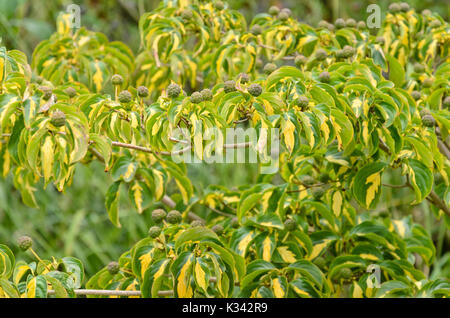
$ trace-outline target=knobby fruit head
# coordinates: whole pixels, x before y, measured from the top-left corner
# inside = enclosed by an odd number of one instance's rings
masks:
[[[295,220],[291,219],[287,219],[284,223],[284,226],[287,231],[292,231],[296,230],[297,226],[297,224]]]
[[[173,224],[177,224],[181,222],[182,218],[182,216],[180,212],[176,210],[172,210],[167,214],[167,218],[166,218],[168,223]]]
[[[64,92],[70,97],[68,98],[72,98],[76,96],[77,95],[77,91],[72,87],[69,87],[64,90]]]
[[[347,19],[345,23],[347,27],[353,28],[356,27],[356,21],[354,19],[350,18],[348,19]]]
[[[273,63],[267,63],[264,67],[263,72],[264,70],[264,73],[268,75],[275,71],[277,68],[277,66]]]
[[[113,85],[118,86],[123,84],[123,79],[121,75],[117,74],[116,74],[112,76],[111,80]]]
[[[205,222],[204,222],[200,220],[193,220],[195,221],[191,222],[191,227],[201,227],[205,226]]]
[[[166,212],[162,209],[157,209],[153,211],[152,212],[151,217],[154,223],[155,222],[157,224],[161,223],[165,218],[166,216]]]
[[[19,247],[22,251],[25,251],[32,247],[33,241],[31,237],[27,236],[22,236],[18,238],[17,243]]]
[[[158,237],[161,233],[161,228],[158,226],[154,226],[150,227],[150,228],[148,232],[148,234],[151,238],[155,238]]]
[[[193,18],[193,14],[192,10],[186,9],[182,11],[181,15],[182,19],[187,21],[192,19]]]
[[[245,84],[249,82],[250,80],[250,78],[248,74],[246,73],[240,73],[239,76],[240,83]]]
[[[251,27],[250,32],[255,35],[260,35],[262,32],[262,27],[260,25],[256,24]]]
[[[143,86],[139,86],[137,90],[138,96],[142,98],[148,97],[149,93],[149,91],[147,87]]]
[[[389,5],[389,11],[393,13],[396,13],[400,11],[401,9],[400,5],[397,3],[393,3]]]
[[[52,94],[52,88],[51,88],[47,86],[42,86],[39,88],[43,93],[42,99],[43,98],[45,100],[49,100],[51,98]]]
[[[113,261],[107,265],[107,269],[108,271],[111,275],[115,275],[119,272],[120,268],[119,262]]]
[[[236,91],[236,85],[235,81],[231,80],[224,82],[224,89],[225,93],[229,93],[235,91]]]
[[[169,98],[176,98],[180,95],[181,91],[181,90],[180,86],[174,83],[173,83],[169,85],[167,89],[167,94]]]
[[[212,230],[213,231],[219,236],[223,234],[224,229],[222,225],[218,224],[215,225],[211,228]]]
[[[334,24],[334,25],[337,29],[341,29],[345,27],[346,25],[345,20],[341,18],[337,18]]]
[[[132,96],[130,92],[126,90],[119,92],[118,99],[120,103],[122,103],[126,104],[132,101]]]
[[[328,83],[330,80],[330,76],[329,72],[325,71],[319,74],[319,81],[326,83]]]
[[[247,89],[250,94],[256,97],[262,94],[262,89],[261,85],[257,84],[251,84]]]
[[[190,101],[195,104],[198,104],[202,102],[203,100],[202,94],[199,92],[195,92],[191,94]]]
[[[417,100],[421,98],[421,94],[420,91],[414,90],[416,91],[412,91],[411,93],[411,97],[412,96],[414,100]]]
[[[211,101],[213,98],[213,94],[211,90],[209,89],[204,89],[200,92],[201,94],[203,102],[204,101]]]
[[[326,59],[328,54],[327,53],[324,49],[318,49],[315,54],[316,59],[320,61],[322,61]]]
[[[424,126],[429,127],[434,127],[436,125],[436,121],[432,115],[424,115],[422,118],[422,122]]]
[[[57,110],[56,111],[52,113],[50,122],[53,126],[57,127],[61,127],[65,125],[66,119],[64,112]]]
[[[312,191],[312,195],[315,200],[320,200],[325,193],[325,189],[322,187],[313,187],[311,191]]]
[[[270,15],[274,16],[278,15],[278,14],[280,11],[280,9],[276,6],[271,6],[268,11]]]
[[[303,109],[308,107],[309,103],[309,99],[305,96],[300,96],[297,100],[297,105]]]
[[[303,55],[299,55],[297,56],[296,56],[294,61],[296,66],[299,67],[299,68],[307,63],[307,58]]]

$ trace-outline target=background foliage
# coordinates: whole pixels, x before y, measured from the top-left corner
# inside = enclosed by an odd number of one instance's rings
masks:
[[[122,204],[120,208],[121,229],[113,228],[104,207],[104,197],[115,176],[103,172],[104,166],[95,161],[86,166],[77,165],[73,184],[62,194],[51,184],[44,190],[44,179],[34,186],[37,190],[34,196],[40,209],[27,207],[21,203],[20,195],[13,186],[12,175],[1,184],[3,197],[0,209],[0,241],[12,247],[14,252],[18,251],[13,242],[20,235],[26,233],[33,237],[41,256],[46,259],[73,255],[81,259],[85,266],[87,277],[91,276],[112,259],[117,259],[131,246],[147,234],[148,229],[153,223],[148,212],[137,217],[134,206]],[[127,80],[135,58],[141,66],[148,62],[145,54],[139,55],[143,50],[152,48],[155,38],[143,40],[139,47],[140,37],[137,25],[140,20],[141,33],[148,34],[153,29],[144,23],[153,17],[144,13],[157,6],[147,2],[86,2],[82,25],[91,30],[106,32],[108,39],[85,30],[78,36],[97,37],[97,42],[86,51],[81,51],[76,58],[83,66],[85,76],[76,79],[70,76],[83,75],[76,72],[61,76],[61,64],[49,63],[55,67],[41,67],[48,59],[46,42],[60,47],[63,52],[58,63],[67,63],[63,30],[55,28],[57,17],[65,3],[53,2],[51,6],[45,8],[31,1],[3,1],[0,22],[4,36],[3,41],[7,49],[19,49],[27,54],[34,70],[55,85],[60,85],[58,100],[66,98],[62,92],[67,81],[80,80],[93,92],[105,91],[114,95],[109,79],[113,73],[110,68],[118,67],[114,73],[121,73]],[[418,205],[410,205],[425,190],[417,189],[416,193],[406,188],[385,188],[381,196],[375,199],[380,203],[368,214],[364,208],[366,201],[365,193],[361,194],[359,201],[362,208],[355,205],[355,213],[367,219],[374,217],[389,227],[395,227],[386,217],[386,213],[412,231],[411,246],[429,246],[421,255],[428,255],[429,259],[417,265],[429,279],[449,278],[449,238],[443,218],[437,218],[437,211],[424,201]],[[217,184],[229,189],[237,185],[260,183],[256,178],[255,167],[250,165],[188,165],[189,179],[195,180],[196,189],[206,189],[209,184]],[[310,12],[306,21],[314,25],[324,18],[334,21],[337,16],[363,18],[365,5],[359,6],[348,0],[344,4],[331,0],[330,3],[310,2],[294,6],[300,12]],[[181,82],[171,75],[164,74],[160,83],[149,77],[140,77],[140,73],[134,73],[136,84],[145,84],[155,96],[151,96],[150,102],[154,102],[161,91],[173,80]],[[283,286],[288,283],[272,266],[261,261],[253,264],[247,271],[271,276],[274,283]],[[246,2],[247,7],[238,1],[230,1],[230,7],[240,8],[249,24],[255,8],[259,11],[267,10],[269,3]],[[406,67],[401,51],[388,52],[401,63],[417,89],[424,79],[411,71],[412,65]],[[445,18],[448,14],[448,8],[445,3],[421,1],[413,4],[420,8],[433,8]],[[312,280],[294,282],[303,290],[307,290],[312,281],[320,286],[321,295],[331,295],[318,273]],[[397,170],[383,173],[383,184],[401,184],[404,180]],[[223,69],[216,73],[226,74],[223,79],[234,78],[239,72],[223,63]],[[210,209],[203,206],[195,206],[194,212],[212,220]],[[192,68],[183,60],[185,73],[180,76],[188,83],[191,77]],[[109,287],[123,289],[128,287],[128,277],[116,277],[120,288],[115,285]],[[439,97],[448,89],[448,71],[444,68],[441,74],[444,89]],[[160,55],[163,63],[174,63],[170,52],[165,52]],[[423,153],[423,145],[413,139],[410,143],[415,151]],[[402,285],[385,287],[401,294],[407,288]],[[146,212],[162,206],[160,202],[150,202]],[[404,75],[388,78],[393,82],[403,84]],[[289,270],[300,271],[310,264],[296,264]],[[185,86],[188,93],[196,89],[195,80]],[[216,84],[215,78],[206,76],[203,84]],[[97,55],[106,64],[92,63],[91,57]],[[166,193],[178,192],[177,187],[170,183]],[[438,83],[431,91],[423,90],[427,96],[441,88]],[[127,202],[129,194],[121,192],[121,202]],[[111,41],[123,39],[130,49],[123,45]],[[261,288],[259,292],[269,296],[272,291]],[[94,280],[91,285],[95,287],[107,287]],[[343,264],[360,262],[360,260],[342,260]],[[293,76],[290,69],[279,78]],[[433,63],[429,63],[426,71],[432,74]],[[411,269],[418,280],[424,275]],[[77,87],[79,93],[88,92],[83,86]],[[295,172],[300,175],[311,172],[307,169]],[[423,154],[422,162],[434,160]],[[227,296],[229,291],[221,290],[218,295]],[[389,121],[389,110],[381,116]],[[182,256],[185,261],[189,262],[190,253]],[[361,230],[369,232],[376,228],[367,227]],[[195,194],[200,198],[208,194],[200,192]],[[237,27],[244,29],[242,22],[238,20]],[[422,228],[429,234],[431,241],[422,232]],[[388,2],[380,2],[383,8],[387,8]],[[261,189],[249,189],[249,195]],[[101,78],[96,77],[98,66],[100,70]],[[385,34],[398,31],[384,29]],[[448,50],[442,52],[442,58],[448,55]],[[448,34],[448,25],[446,25],[443,34]],[[166,10],[164,14],[170,16],[173,12]],[[259,242],[254,241],[258,255],[258,247]],[[145,247],[149,240],[139,243]],[[22,254],[26,261],[33,259]],[[112,59],[120,55],[120,62]],[[324,240],[316,236],[317,243]],[[314,268],[305,271],[316,273]],[[176,201],[183,201],[175,194]],[[376,49],[370,53],[376,57]],[[261,24],[270,23],[261,19]],[[422,225],[417,228],[412,222]],[[220,189],[225,195],[229,191]],[[380,59],[380,65],[387,62]],[[338,262],[332,265],[338,269]],[[444,164],[436,162],[436,167]],[[266,55],[271,58],[272,51]],[[126,262],[126,254],[122,260]]]

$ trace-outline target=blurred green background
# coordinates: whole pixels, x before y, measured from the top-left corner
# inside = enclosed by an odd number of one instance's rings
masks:
[[[87,166],[78,165],[73,185],[61,194],[51,185],[44,189],[39,185],[36,195],[40,209],[27,208],[21,201],[20,194],[13,186],[11,176],[0,180],[0,243],[9,245],[16,252],[15,240],[19,235],[28,234],[34,238],[37,252],[43,257],[72,255],[81,259],[86,266],[87,275],[91,275],[110,261],[117,258],[137,241],[145,236],[151,223],[149,210],[138,216],[124,194],[120,204],[121,229],[117,229],[109,222],[104,205],[104,195],[111,181],[108,175],[103,172],[103,166],[94,162]],[[81,24],[89,29],[105,33],[110,39],[124,41],[136,54],[139,49],[138,21],[141,14],[156,7],[160,1],[129,0],[113,1],[90,0],[76,1],[54,0],[50,1],[14,0],[0,0],[0,36],[4,46],[24,51],[30,57],[35,46],[54,32],[56,16],[71,3],[80,4],[82,11]],[[309,0],[260,1],[252,0],[228,0],[230,6],[241,11],[249,21],[255,12],[264,12],[272,5],[291,8],[296,18],[314,25],[323,19],[333,21],[338,17],[352,17],[359,20],[366,18],[365,8],[371,3],[378,3],[384,12],[391,1],[350,0],[346,1],[332,0],[313,1]],[[425,202],[417,206],[410,206],[414,196],[408,189],[392,189],[386,188],[379,208],[371,213],[377,215],[387,211],[395,218],[411,215],[415,221],[421,224],[432,234],[437,250],[437,264],[430,269],[424,268],[433,277],[450,277],[450,236],[443,222],[436,219]],[[219,164],[215,165],[193,164],[188,167],[190,177],[197,189],[202,189],[211,184],[219,184],[230,187],[255,182],[256,165],[233,165]],[[448,20],[450,8],[447,0],[412,0],[407,2],[419,10],[428,9],[437,12]],[[386,183],[401,184],[400,175],[386,174]],[[29,259],[29,255],[19,254],[19,258]],[[198,214],[207,212],[196,207]]]
[[[136,53],[139,48],[138,20],[141,14],[158,6],[161,1],[155,0],[41,0],[0,0],[0,36],[8,48],[20,49],[30,56],[35,46],[41,41],[49,37],[55,31],[55,22],[59,13],[66,10],[67,6],[74,3],[79,5],[81,9],[81,25],[95,31],[103,32],[112,40],[119,40],[127,44]],[[386,0],[252,0],[222,0],[228,3],[231,8],[241,11],[249,22],[255,13],[266,12],[271,5],[290,8],[296,18],[307,23],[315,25],[322,19],[333,21],[339,17],[351,17],[359,20],[367,18],[366,8],[369,4],[376,3],[381,7],[382,12],[386,12],[387,8],[392,1]],[[449,0],[408,0],[410,5],[420,11],[428,9],[438,13],[447,21],[450,14]]]

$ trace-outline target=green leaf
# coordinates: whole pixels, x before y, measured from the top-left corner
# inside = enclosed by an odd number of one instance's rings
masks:
[[[404,69],[400,63],[392,56],[387,54],[386,59],[388,63],[389,75],[389,79],[394,82],[394,83],[397,87],[401,87],[404,82],[405,78],[405,74]]]
[[[423,201],[428,195],[431,192],[433,183],[433,174],[427,166],[421,162],[415,159],[409,159],[406,163],[406,167],[409,178],[409,181],[413,188],[416,196],[415,202],[418,203]]]
[[[373,209],[377,204],[379,200],[381,193],[381,175],[383,171],[387,164],[380,162],[375,162],[373,163],[369,163],[359,170],[354,179],[352,187],[354,196],[360,205],[368,209]]]
[[[210,238],[215,239],[219,239],[216,233],[215,233],[211,230],[205,227],[194,227],[196,228],[191,228],[184,231],[179,235],[175,242],[175,249],[178,249],[181,245],[186,244],[198,242]]]
[[[114,225],[118,227],[122,227],[121,226],[119,219],[118,200],[119,202],[119,190],[121,182],[117,181],[118,182],[115,182],[109,187],[105,196],[105,204],[108,214],[109,218]]]

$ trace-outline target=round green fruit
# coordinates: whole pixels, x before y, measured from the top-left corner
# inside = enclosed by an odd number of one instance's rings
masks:
[[[281,11],[278,15],[277,17],[280,21],[284,21],[283,22],[288,20],[289,19],[289,15],[285,12]]]
[[[70,97],[68,98],[72,98],[76,96],[77,95],[77,91],[72,87],[69,87],[64,90],[64,92]]]
[[[117,274],[119,272],[120,268],[119,262],[113,261],[107,265],[107,269],[110,274],[113,275]]]
[[[42,99],[43,98],[45,100],[49,100],[51,98],[52,94],[52,89],[50,87],[46,86],[42,86],[39,88],[43,93]]]
[[[203,221],[199,220],[194,220],[191,224],[190,223],[191,227],[201,227],[205,226],[205,223]]]
[[[348,19],[347,19],[345,23],[347,27],[353,28],[356,27],[356,21],[354,19],[350,18]]]
[[[366,23],[363,21],[359,21],[357,24],[357,29],[362,30],[366,29]]]
[[[324,258],[320,256],[321,257],[317,257],[313,262],[316,266],[322,269],[325,268],[326,264],[326,262],[325,258]]]
[[[423,87],[427,88],[431,88],[434,82],[432,78],[428,78],[424,79],[424,80],[422,84],[423,84]]]
[[[334,25],[337,29],[341,29],[345,27],[346,25],[345,20],[341,18],[337,18],[334,24]]]
[[[413,68],[414,70],[414,72],[419,73],[423,73],[425,70],[425,66],[421,64],[417,63],[415,63]]]
[[[328,83],[330,80],[330,76],[329,72],[325,71],[319,74],[319,81],[324,83]]]
[[[203,102],[204,101],[211,101],[213,98],[213,94],[211,90],[209,89],[204,89],[200,92],[201,94]]]
[[[353,56],[355,54],[355,50],[352,46],[346,45],[345,47],[344,45],[343,51],[344,57],[348,58]]]
[[[301,179],[301,181],[302,183],[307,186],[310,186],[316,183],[315,179],[311,176],[307,175],[305,176]]]
[[[352,277],[352,273],[351,269],[347,268],[342,268],[339,272],[339,277],[345,280],[347,280],[351,278]]]
[[[323,49],[318,49],[315,54],[315,58],[320,61],[322,61],[326,59],[328,55],[326,51]]]
[[[414,100],[419,100],[421,98],[421,94],[420,91],[414,90],[416,91],[412,91],[411,93],[411,97],[412,96]]]
[[[250,78],[248,74],[246,73],[240,73],[238,77],[238,78],[240,82],[240,83],[245,84],[249,82],[250,80]]]
[[[400,5],[397,3],[393,3],[389,5],[389,11],[393,13],[396,13],[400,11],[401,9]]]
[[[180,95],[181,91],[181,90],[180,86],[174,83],[172,83],[167,87],[167,91],[168,97],[172,98],[176,98]]]
[[[287,219],[284,223],[284,226],[287,231],[292,231],[296,230],[297,226],[297,224],[295,220],[291,219]]]
[[[328,28],[328,24],[330,23],[326,22],[328,21],[322,20],[318,23],[318,27],[323,28]]]
[[[167,215],[167,221],[171,224],[177,224],[181,222],[182,218],[182,216],[180,212],[176,210],[171,210]]]
[[[296,56],[294,61],[296,66],[299,67],[299,68],[307,63],[307,59],[306,57],[302,55],[297,55],[299,56]]]
[[[121,75],[117,74],[116,74],[112,76],[111,80],[113,85],[115,85],[115,86],[123,84],[123,79]]]
[[[441,26],[442,25],[441,21],[436,19],[436,20],[431,21],[430,26],[432,28],[437,28]]]
[[[308,107],[309,103],[309,99],[305,96],[300,96],[297,100],[297,105],[302,108],[304,108]]]
[[[261,85],[257,84],[251,84],[247,89],[247,90],[251,95],[256,97],[262,94],[262,89]]]
[[[32,247],[33,241],[31,237],[27,236],[22,236],[17,239],[17,243],[19,247],[22,251],[25,251]]]
[[[190,97],[190,101],[195,104],[198,104],[202,102],[203,100],[202,94],[199,92],[194,92]]]
[[[273,16],[275,16],[279,14],[280,10],[277,6],[271,6],[268,11],[269,14]]]
[[[162,222],[165,218],[166,216],[166,212],[162,209],[157,209],[153,211],[152,212],[151,217],[154,223],[155,222],[157,224]]]
[[[193,14],[192,10],[186,9],[182,11],[181,15],[182,19],[187,21],[192,19],[193,18]]]
[[[147,87],[143,86],[139,86],[137,90],[138,96],[142,98],[148,97],[149,93],[149,91]]]
[[[405,12],[409,11],[410,7],[408,3],[404,2],[403,2],[401,3],[400,4],[400,10],[404,12]]]
[[[436,124],[436,122],[433,116],[431,115],[426,115],[422,117],[422,122],[424,126],[429,127],[434,127]]]
[[[158,237],[161,233],[161,228],[158,226],[154,226],[150,227],[150,228],[148,232],[148,234],[151,238],[155,238]]]
[[[236,91],[236,85],[235,81],[231,80],[224,82],[224,92],[227,93],[233,92]]]
[[[314,187],[313,189],[312,187],[311,193],[314,199],[316,200],[320,200],[321,198],[325,193],[325,189],[321,187]]]
[[[264,67],[263,72],[264,70],[264,73],[268,75],[274,72],[277,68],[277,66],[273,63],[267,63]]]
[[[50,122],[53,126],[57,127],[61,127],[65,125],[66,119],[64,112],[57,110],[56,111],[52,113]]]
[[[126,90],[122,91],[121,91],[118,96],[118,99],[120,103],[126,103],[124,104],[131,102],[132,98],[132,96],[130,92]]]
[[[223,234],[224,229],[222,225],[218,224],[215,225],[211,228],[213,232],[214,232],[219,236]]]
[[[260,25],[256,24],[251,27],[250,32],[254,35],[260,35],[262,32],[262,27]]]

